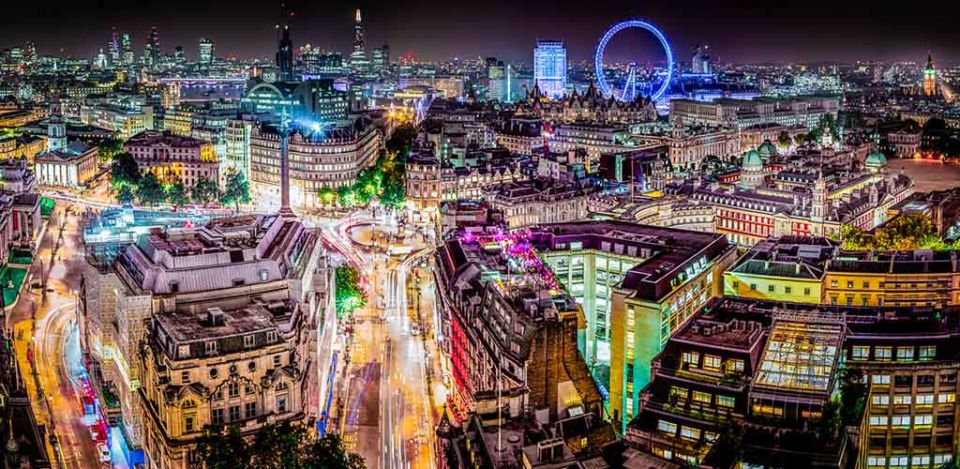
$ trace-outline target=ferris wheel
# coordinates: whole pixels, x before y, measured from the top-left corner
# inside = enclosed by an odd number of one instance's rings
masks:
[[[649,32],[658,40],[662,47],[666,58],[666,73],[661,83],[657,84],[650,81],[646,83],[649,93],[653,100],[659,99],[667,90],[673,77],[674,60],[671,47],[666,37],[660,29],[648,22],[641,20],[628,20],[616,24],[607,30],[598,43],[595,54],[595,66],[596,78],[599,89],[604,95],[611,96],[620,101],[631,101],[637,97],[637,93],[643,91],[643,86],[638,83],[637,68],[631,63],[622,87],[616,88],[609,83],[604,73],[603,58],[606,47],[612,38],[618,33],[626,29],[640,29]]]

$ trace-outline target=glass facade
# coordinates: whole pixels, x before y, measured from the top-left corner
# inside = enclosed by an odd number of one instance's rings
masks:
[[[566,50],[563,42],[558,40],[539,40],[534,52],[534,79],[542,94],[551,99],[562,98],[565,94],[567,74],[567,65]]]

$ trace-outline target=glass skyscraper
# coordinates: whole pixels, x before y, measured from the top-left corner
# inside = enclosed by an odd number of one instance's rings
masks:
[[[562,40],[538,40],[534,53],[534,77],[535,83],[539,88],[542,95],[552,99],[562,98],[565,93],[567,74],[567,65],[566,50]]]

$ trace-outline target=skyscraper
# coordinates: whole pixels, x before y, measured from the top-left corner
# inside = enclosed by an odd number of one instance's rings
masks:
[[[931,54],[928,54],[928,60],[923,73],[923,84],[922,82],[924,96],[933,96],[937,93],[936,76],[936,70],[933,63]]]
[[[350,56],[350,67],[354,74],[365,73],[369,68],[370,62],[366,56],[364,38],[364,30],[362,22],[361,9],[357,9],[355,13],[354,39],[353,46],[353,50]]]
[[[371,63],[373,73],[382,76],[389,72],[390,62],[390,49],[389,45],[385,44],[382,47],[373,49]]]
[[[293,46],[290,38],[289,25],[277,25],[278,30],[282,31],[279,39],[278,50],[276,57],[276,64],[278,72],[278,77],[279,81],[294,81],[293,62]]]
[[[108,47],[109,55],[110,65],[115,67],[119,65],[121,61],[121,49],[120,36],[116,28],[112,28],[111,37]]]
[[[121,37],[121,62],[124,66],[128,66],[133,64],[134,60],[134,55],[132,45],[132,35],[128,32],[124,32]]]
[[[563,42],[559,40],[538,40],[534,53],[534,79],[542,94],[551,99],[562,98],[565,94],[567,74],[567,67],[566,50]]]
[[[144,49],[144,64],[148,66],[155,66],[159,63],[160,49],[159,34],[157,29],[154,25],[150,31]]]
[[[214,42],[205,38],[201,38],[198,45],[199,55],[198,61],[201,67],[211,67],[213,60]]]
[[[179,45],[175,47],[174,57],[174,61],[178,66],[185,64],[185,56],[183,46]]]
[[[691,60],[691,72],[697,74],[708,74],[712,72],[711,59],[709,52],[709,45],[698,45],[694,50]]]

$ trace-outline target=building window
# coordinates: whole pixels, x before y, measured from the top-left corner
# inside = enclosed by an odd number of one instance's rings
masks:
[[[889,395],[882,394],[872,395],[872,404],[876,406],[885,406],[889,405]]]
[[[206,341],[205,344],[205,353],[208,355],[215,355],[217,352],[217,342],[215,341]]]
[[[784,288],[784,292],[787,294],[791,294],[792,292],[792,288],[788,286],[785,286]]]
[[[276,355],[273,357],[273,361],[274,367],[280,367],[281,365],[281,359],[280,355]]]
[[[890,376],[888,375],[874,375],[871,377],[871,381],[873,384],[888,385],[890,384]]]
[[[251,334],[248,334],[243,336],[243,344],[244,348],[250,348],[254,347],[255,343],[255,336]]]
[[[937,397],[938,403],[951,403],[955,402],[955,393],[940,393]]]
[[[756,291],[757,287],[757,285],[755,284],[750,284],[750,290],[752,291]]]
[[[854,282],[852,281],[847,281],[847,287],[848,289],[852,289],[854,286]]]
[[[891,425],[895,427],[910,427],[911,423],[911,417],[908,415],[896,415],[891,418]]]
[[[932,415],[928,414],[923,415],[915,415],[913,423],[914,427],[932,426]]]
[[[280,396],[282,397],[277,397],[276,403],[277,403],[276,407],[278,413],[285,413],[287,410],[287,401],[285,396]]]
[[[912,361],[914,357],[914,347],[897,347],[897,361]]]
[[[870,426],[886,426],[888,423],[888,416],[870,416],[869,421]]]
[[[670,397],[681,400],[686,400],[688,396],[688,389],[676,386],[672,386],[670,392]]]
[[[235,406],[230,406],[229,411],[229,418],[231,422],[238,421],[241,419],[240,409],[240,405],[233,405]]]
[[[768,292],[770,293],[774,293],[775,291],[775,286],[773,285],[768,285]]]
[[[249,402],[245,404],[245,414],[248,419],[256,417],[257,413],[256,402]]]
[[[932,360],[936,358],[936,346],[921,346],[919,352],[919,359],[922,361]]]
[[[181,379],[183,384],[189,384],[191,381],[190,376],[190,372],[188,371],[182,371],[181,374]]]
[[[662,432],[667,433],[671,435],[675,435],[677,431],[677,424],[663,420],[658,421],[657,429]]]
[[[877,457],[872,456],[868,458],[868,466],[873,467],[882,467],[886,466],[886,457],[881,457],[883,456]]]
[[[869,360],[869,346],[853,346],[852,353],[852,360]]]
[[[831,287],[838,287],[838,281],[836,280],[832,280],[831,283]]]
[[[699,362],[699,352],[683,352],[683,363],[688,364],[693,366],[697,366]]]
[[[217,409],[212,409],[211,422],[214,425],[221,425],[224,421],[224,412],[222,408]]]
[[[735,403],[735,398],[731,396],[721,395],[717,395],[717,405],[721,407],[726,407],[730,408],[734,407]]]
[[[238,397],[240,393],[240,386],[238,382],[234,381],[233,381],[229,383],[228,388],[228,396],[231,398]]]
[[[888,346],[876,346],[874,352],[875,358],[876,360],[887,361],[891,359],[892,355],[892,347]]]
[[[920,394],[916,396],[916,405],[932,405],[934,401],[933,394]]]
[[[186,432],[190,432],[194,431],[194,418],[192,417],[185,417],[184,422],[184,431]]]
[[[910,405],[912,402],[912,395],[895,395],[893,401],[895,405]]]
[[[719,370],[721,366],[721,359],[719,356],[711,355],[704,355],[704,363],[703,368],[710,370]]]
[[[692,440],[700,440],[701,430],[693,427],[685,426],[681,426],[681,437]]]
[[[696,402],[709,405],[711,402],[712,394],[694,390],[693,392],[692,401]]]
[[[729,359],[727,362],[727,373],[742,373],[744,370],[744,361],[741,359]]]
[[[811,290],[809,287],[805,287],[804,290],[804,296],[810,296],[811,292]]]

